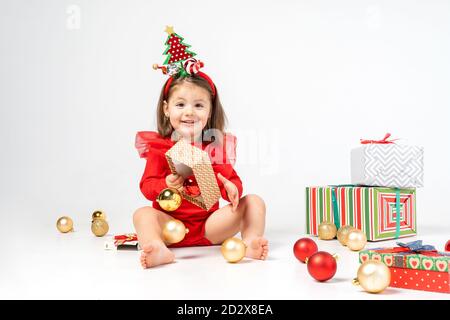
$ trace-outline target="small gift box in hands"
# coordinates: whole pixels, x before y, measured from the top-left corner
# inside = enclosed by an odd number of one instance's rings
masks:
[[[221,194],[212,166],[208,153],[188,143],[183,140],[179,140],[172,148],[167,151],[165,155],[172,173],[181,175],[189,182],[196,185],[190,185],[182,191],[183,198],[200,207],[208,211],[220,198]]]

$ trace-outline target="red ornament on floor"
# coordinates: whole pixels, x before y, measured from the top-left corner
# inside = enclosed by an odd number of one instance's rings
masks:
[[[450,240],[448,240],[445,246],[445,251],[450,251]]]
[[[318,249],[317,245],[312,239],[308,238],[301,238],[294,243],[293,250],[294,254],[297,259],[302,262],[305,263],[307,258],[311,257],[310,256],[318,251]]]
[[[307,265],[308,271],[313,278],[319,281],[326,281],[332,278],[336,274],[337,265],[335,257],[327,252],[322,251],[318,251],[308,258]]]
[[[200,195],[200,190],[197,182],[194,176],[189,176],[191,177],[186,178],[183,185],[185,193],[193,197],[196,197]]]

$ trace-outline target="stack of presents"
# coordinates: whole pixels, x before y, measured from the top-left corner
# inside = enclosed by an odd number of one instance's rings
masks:
[[[308,234],[318,236],[318,225],[324,221],[333,222],[338,229],[345,225],[350,225],[364,232],[368,241],[378,241],[413,236],[417,235],[416,214],[416,188],[423,187],[423,148],[418,146],[402,145],[393,142],[387,133],[384,139],[378,141],[370,140],[361,140],[361,146],[351,150],[351,184],[341,185],[332,185],[306,188],[306,230]],[[378,259],[386,264],[391,270],[391,286],[406,288],[450,293],[449,274],[450,254],[436,251],[428,246],[417,245],[421,241],[393,248],[378,248],[360,252],[360,263],[370,259]]]

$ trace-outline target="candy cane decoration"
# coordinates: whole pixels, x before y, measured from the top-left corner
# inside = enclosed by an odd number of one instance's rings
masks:
[[[183,64],[183,66],[186,72],[191,75],[194,74],[198,73],[201,67],[202,68],[204,65],[204,63],[193,58],[188,58]]]

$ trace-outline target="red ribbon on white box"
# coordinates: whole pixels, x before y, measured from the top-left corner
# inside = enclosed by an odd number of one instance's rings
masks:
[[[387,140],[391,135],[390,133],[386,133],[385,137],[381,140],[370,140],[360,139],[360,143],[363,144],[390,144],[395,142],[392,142],[399,139]]]

